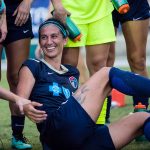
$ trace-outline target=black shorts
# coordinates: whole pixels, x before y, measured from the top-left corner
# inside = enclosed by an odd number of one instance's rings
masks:
[[[57,110],[49,115],[43,126],[43,129],[39,130],[41,131],[41,140],[42,142],[47,144],[51,148],[55,150],[115,150],[114,144],[113,143],[107,126],[97,126],[90,117],[76,100],[72,97],[70,99]]]
[[[19,5],[22,0],[5,0],[7,10],[6,8],[7,27],[8,31],[6,38],[2,43],[5,47],[6,46],[10,43],[21,39],[28,38],[33,38],[34,36],[32,30],[31,15],[25,24],[21,26],[17,26],[14,24],[16,16],[12,16],[12,15],[16,9]]]
[[[129,6],[130,4],[130,9],[128,13],[124,14],[119,14],[117,10],[115,8],[114,11],[112,13],[114,26],[117,28],[118,28],[120,22],[122,24],[127,21],[131,21],[142,20],[146,19],[150,17],[150,8],[147,0],[128,0]]]

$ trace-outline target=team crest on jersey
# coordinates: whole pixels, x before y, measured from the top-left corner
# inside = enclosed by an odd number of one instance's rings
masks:
[[[70,79],[69,80],[71,84],[73,87],[73,88],[77,88],[78,87],[78,83],[77,79],[73,76],[72,76],[68,78]]]

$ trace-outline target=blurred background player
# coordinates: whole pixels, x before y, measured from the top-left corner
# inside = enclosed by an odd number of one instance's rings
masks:
[[[29,55],[30,43],[31,39],[33,36],[31,23],[30,10],[31,0],[14,0],[12,1],[8,0],[4,0],[6,7],[6,17],[3,22],[0,29],[3,39],[1,41],[0,48],[0,52],[2,55],[2,50],[5,46],[5,50],[7,59],[7,78],[10,89],[12,92],[16,93],[16,88],[18,81],[18,72],[21,65],[28,57]],[[25,140],[22,132],[23,132],[25,116],[18,116],[17,112],[14,110],[16,110],[16,106],[15,104],[10,102],[11,119],[12,133],[12,142],[11,146],[14,148],[19,149],[29,149],[33,147],[29,144],[27,144]]]
[[[128,0],[129,6],[130,6],[130,10],[125,14],[119,14],[117,10],[114,9],[113,14],[112,12],[115,30],[117,33],[117,29],[119,26],[120,23],[121,25],[122,30],[125,40],[126,44],[127,58],[131,71],[135,73],[139,74],[143,76],[148,77],[148,73],[146,65],[146,49],[148,33],[149,26],[150,8],[147,0],[138,0],[134,1],[132,0]],[[138,104],[138,102],[142,102],[142,104],[146,105],[147,108],[148,106],[148,98],[144,98],[133,96],[133,104],[134,106]],[[116,50],[115,49],[114,42],[111,46],[110,55],[116,55],[112,53]]]

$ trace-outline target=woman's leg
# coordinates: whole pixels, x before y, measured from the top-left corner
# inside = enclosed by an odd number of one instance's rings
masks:
[[[148,32],[149,24],[149,19],[145,19],[147,20],[131,21],[129,21],[122,24],[122,28],[126,43],[127,49],[127,56],[128,60],[131,70],[132,71],[139,74],[147,77],[148,75],[148,73],[146,67],[146,48]]]
[[[18,40],[7,45],[6,49],[7,63],[7,78],[9,85],[11,91],[15,93],[16,93],[16,89],[18,81],[18,73],[21,66],[23,62],[27,59],[29,55],[30,43],[30,38],[26,38],[28,39],[24,39]],[[11,113],[11,118],[12,132],[13,132],[12,134],[14,138],[12,138],[12,146],[18,149],[19,149],[20,146],[22,149],[31,148],[31,145],[25,143],[24,139],[23,138],[23,133],[25,117],[23,116],[18,115],[17,108],[15,104],[10,102],[9,104]],[[17,140],[22,141],[22,144],[18,145],[17,142]],[[16,145],[13,145],[14,144]]]
[[[91,117],[94,120],[92,121],[96,121],[98,116],[98,113],[100,113],[104,100],[111,90],[113,88],[114,88],[125,94],[135,96],[146,97],[150,97],[150,80],[146,78],[127,71],[123,71],[119,69],[112,67],[113,68],[106,67],[104,67],[97,72],[84,84],[80,87],[74,95],[74,96],[85,110]]]
[[[81,49],[80,47],[80,52],[78,61],[78,65],[77,68],[79,69],[80,73],[80,83],[81,85],[87,81],[89,77],[89,75],[88,70],[84,61],[84,57],[85,53],[84,50],[86,49]]]
[[[107,65],[109,67],[113,67],[115,60],[115,42],[112,42],[110,46],[109,55],[108,54]],[[110,112],[112,99],[112,95],[111,92],[107,98],[107,104],[106,119],[106,123],[109,124],[110,122]],[[115,31],[117,30],[116,28]]]
[[[79,47],[67,47],[69,48],[64,48],[62,58],[62,64],[67,64],[77,67],[78,63],[79,53]]]
[[[148,33],[149,23],[149,19],[145,19],[147,20],[130,21],[123,23],[122,28],[126,43],[127,51],[127,56],[130,67],[132,72],[139,74],[143,76],[148,77],[148,72],[146,66],[146,48]],[[148,107],[148,98],[141,99],[143,98],[139,97],[133,97],[134,105],[138,104],[138,102],[141,102]]]
[[[74,96],[79,103],[80,103],[83,108],[89,115],[94,122],[96,122],[98,116],[102,108],[103,104],[105,98],[111,90],[111,88],[119,89],[119,90],[125,94],[135,95],[144,96],[150,97],[150,80],[141,76],[125,71],[120,70],[115,68],[112,68],[104,67],[97,72],[84,84],[80,87],[74,95]],[[135,113],[126,117],[115,123],[109,125],[109,131],[116,149],[120,149],[121,148],[130,142],[137,136],[142,134],[142,128],[145,122],[150,116],[150,114],[146,112],[141,112],[139,113]],[[146,90],[145,90],[143,86],[145,86]],[[143,84],[138,84],[141,83]]]
[[[103,67],[107,66],[107,61],[109,53],[110,43],[105,43],[107,44],[102,44],[96,45],[86,46],[86,58],[87,66],[91,77],[95,72],[96,72]]]
[[[77,99],[77,100],[89,115],[92,119],[95,123],[96,122],[99,115],[101,111],[103,104],[104,101],[108,94],[111,90],[111,88],[109,84],[109,72],[110,68],[106,67],[104,67],[98,71],[91,77],[90,78],[85,84],[81,85],[81,86],[74,95],[75,99]]]
[[[150,114],[145,112],[141,112],[139,113],[135,113],[125,117],[116,122],[111,124],[108,126],[111,137],[114,144],[116,148],[116,149],[120,149],[129,143],[133,140],[138,136],[143,134],[143,126],[145,122],[150,116]]]
[[[11,43],[7,45],[6,49],[7,63],[7,77],[10,88],[11,91],[15,93],[16,91],[16,89],[18,81],[18,73],[20,68],[22,64],[29,56],[30,42],[30,38],[28,39],[22,39]],[[13,110],[12,111],[13,113]]]
[[[96,72],[103,67],[106,67],[108,62],[108,58],[109,59],[109,63],[114,60],[110,59],[113,58],[113,53],[110,54],[110,47],[111,43],[106,43],[104,44],[100,44],[96,45],[86,46],[86,52],[87,52],[86,56],[87,66],[91,77],[95,72]],[[111,100],[107,100],[109,99],[107,98],[102,109],[101,113],[98,118],[97,123],[98,124],[105,124],[107,121],[109,117],[110,111],[109,112],[110,107],[108,108],[107,105],[108,102],[109,104],[108,103],[109,107],[111,102],[109,101]]]
[[[86,67],[83,60],[82,56],[81,51],[79,53],[80,47],[67,47],[69,48],[64,48],[63,52],[62,61],[63,64],[69,64],[73,66],[78,67],[78,68],[80,72],[80,84],[84,83],[87,79],[88,77],[87,73],[86,72]]]

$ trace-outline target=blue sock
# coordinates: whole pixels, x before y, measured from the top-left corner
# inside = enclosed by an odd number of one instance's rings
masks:
[[[145,121],[144,126],[144,134],[148,141],[150,141],[150,117]]]
[[[111,85],[113,89],[114,88],[123,93],[127,95],[134,96],[138,96],[142,98],[145,98],[150,97],[150,79],[144,77],[133,73],[128,71],[124,71],[116,68],[114,67],[112,67],[109,73],[110,85]]]

